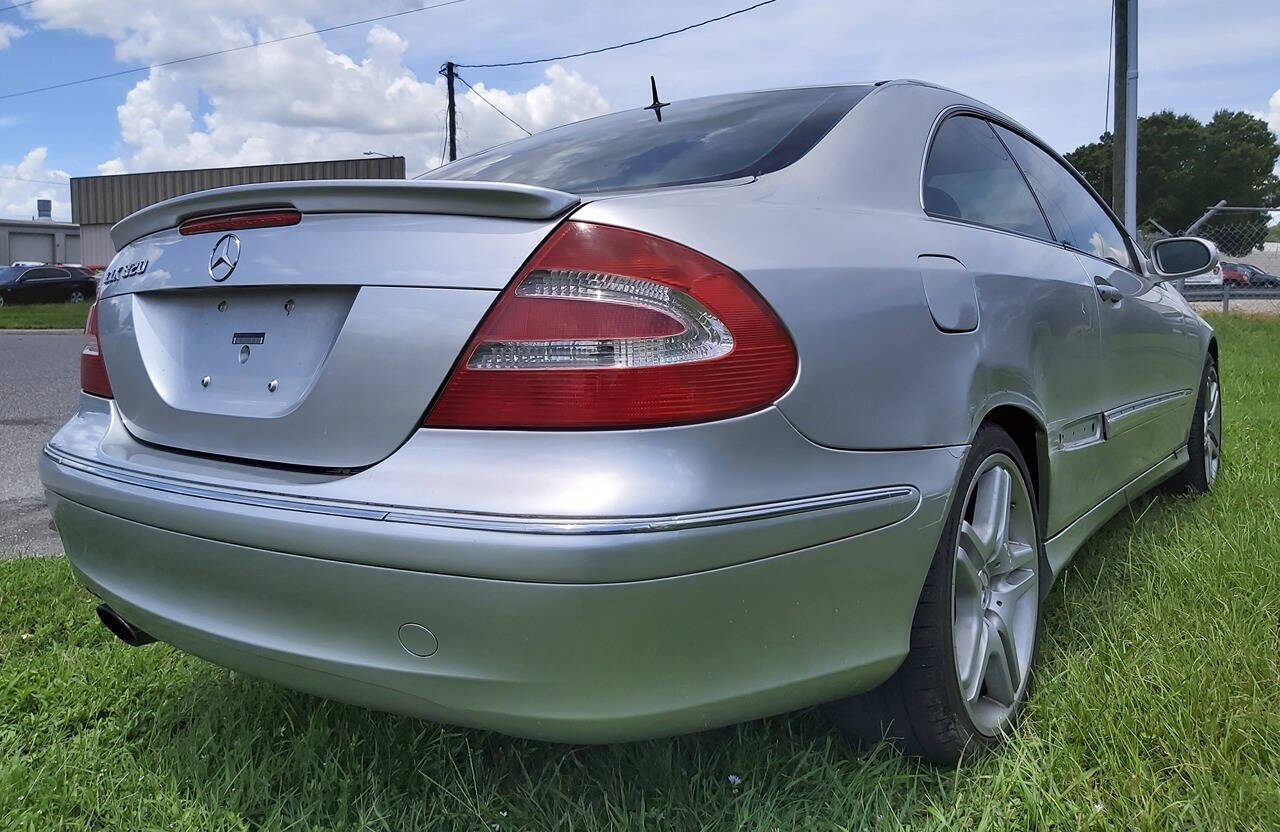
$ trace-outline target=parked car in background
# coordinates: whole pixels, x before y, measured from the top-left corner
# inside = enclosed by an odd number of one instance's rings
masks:
[[[1255,265],[1246,263],[1235,263],[1231,265],[1245,277],[1248,285],[1253,287],[1268,288],[1280,287],[1280,276],[1268,272]]]
[[[1214,486],[1222,431],[1215,334],[1168,282],[1213,268],[1215,247],[1190,237],[1158,240],[1147,259],[1081,176],[1028,130],[975,99],[918,81],[724,95],[607,115],[554,129],[442,166],[422,181],[314,181],[246,185],[189,194],[147,207],[112,228],[118,251],[87,320],[78,412],[45,446],[40,475],[72,570],[102,601],[97,614],[128,645],[162,640],[231,668],[341,700],[544,740],[608,742],[695,731],[824,702],[842,731],[950,763],[999,742],[1015,725],[1030,688],[1047,590],[1085,540],[1130,501],[1165,480],[1199,493]],[[1117,651],[1113,673],[1134,672]]]
[[[1214,265],[1213,269],[1204,273],[1184,278],[1182,282],[1185,287],[1221,287],[1224,283],[1224,270],[1221,262]]]
[[[96,296],[97,282],[94,276],[82,267],[58,265],[35,265],[0,268],[0,305],[15,303],[84,302]]]
[[[1243,287],[1250,284],[1249,276],[1246,271],[1242,269],[1241,264],[1226,262],[1221,262],[1223,284],[1235,287]]]

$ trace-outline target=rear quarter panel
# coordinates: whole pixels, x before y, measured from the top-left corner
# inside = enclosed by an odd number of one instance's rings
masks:
[[[577,218],[639,227],[701,250],[741,272],[780,314],[796,342],[801,362],[800,378],[779,404],[790,420],[811,440],[831,447],[869,449],[924,447],[967,443],[984,413],[1001,404],[1018,404],[1048,423],[1056,410],[1071,410],[1045,366],[1056,341],[1093,323],[1074,297],[1055,297],[1055,286],[1014,276],[1045,268],[1055,249],[1036,242],[903,213],[868,210],[854,206],[781,204],[771,199],[767,182],[729,190],[755,194],[687,193],[675,199],[622,200],[592,203]],[[977,276],[981,321],[972,333],[941,333],[927,306],[917,257],[929,253],[956,255]]]
[[[812,152],[790,168],[750,183],[669,191],[595,201],[579,210],[575,218],[639,228],[690,246],[724,262],[744,275],[780,314],[796,342],[800,357],[800,376],[778,406],[799,431],[816,443],[835,448],[872,450],[968,444],[985,415],[1001,405],[1015,405],[1031,415],[1051,437],[1058,427],[1099,412],[1100,338],[1097,299],[1087,276],[1067,251],[1042,241],[926,216],[919,203],[919,176],[931,128],[942,111],[958,104],[979,106],[963,96],[930,87],[892,85],[869,96]],[[958,259],[974,278],[980,321],[974,332],[941,332],[928,308],[918,257],[929,253]],[[1044,449],[1054,487],[1047,527],[1055,531],[1099,501],[1103,486],[1089,475],[1099,450],[1067,456]]]

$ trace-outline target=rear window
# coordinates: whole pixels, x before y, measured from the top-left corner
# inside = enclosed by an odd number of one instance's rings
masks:
[[[811,150],[842,117],[873,89],[869,85],[796,89],[716,96],[672,103],[661,108],[661,123],[652,110],[638,109],[620,112],[556,128],[466,157],[419,177],[427,179],[494,181],[542,186],[575,193],[646,188],[699,183],[766,174],[788,166]]]
[[[931,214],[964,220],[1052,241],[1050,230],[1023,176],[987,122],[976,117],[962,115],[949,117],[936,132],[925,169],[923,194],[925,210]]]

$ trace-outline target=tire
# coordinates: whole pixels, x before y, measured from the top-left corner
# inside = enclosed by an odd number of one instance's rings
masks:
[[[1204,494],[1211,490],[1220,472],[1223,417],[1219,376],[1216,359],[1211,354],[1206,360],[1187,445],[1189,462],[1168,481],[1168,487],[1175,492],[1189,492],[1195,494]]]
[[[1002,428],[987,423],[978,432],[966,458],[948,520],[925,581],[911,629],[908,655],[894,675],[877,689],[829,704],[826,710],[840,732],[863,745],[890,739],[905,752],[949,766],[994,746],[1015,725],[1025,703],[1038,650],[1042,593],[1049,575],[1028,467],[1017,445]],[[1003,534],[995,512],[996,505],[1005,505]]]
[[[72,290],[68,297],[68,302],[73,304],[85,302],[85,295],[83,291],[79,290]]]

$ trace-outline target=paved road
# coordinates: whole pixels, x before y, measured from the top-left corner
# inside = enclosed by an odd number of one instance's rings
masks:
[[[58,537],[51,527],[36,467],[38,456],[45,442],[72,413],[79,389],[78,355],[83,345],[83,335],[76,331],[25,332],[0,330],[0,559],[26,555],[59,555],[62,550]]]

